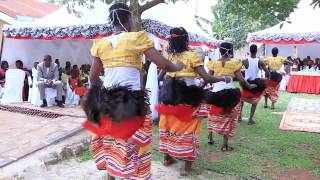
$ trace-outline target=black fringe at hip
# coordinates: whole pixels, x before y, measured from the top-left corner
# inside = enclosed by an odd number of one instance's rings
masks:
[[[92,86],[84,98],[82,102],[82,107],[85,112],[87,116],[88,120],[94,123],[98,123],[103,116],[111,117],[113,121],[119,122],[125,119],[137,116],[143,116],[147,115],[150,111],[149,105],[149,95],[148,97],[149,92],[145,90],[137,91],[131,90],[130,86],[116,86],[109,88],[100,87],[96,86]]]
[[[275,82],[281,82],[282,78],[282,75],[280,73],[273,71],[271,72],[270,73],[270,79]]]
[[[207,104],[215,105],[215,106],[226,109],[233,109],[240,101],[240,95],[241,97],[240,89],[238,88],[234,88],[232,89],[226,89],[216,92],[210,92],[208,91],[207,90],[205,99]]]
[[[245,86],[242,84],[241,83],[242,88],[253,93],[258,93],[264,91],[266,89],[266,85],[264,81],[262,79],[258,78],[254,80],[248,80],[246,81],[250,84],[255,84],[258,86],[252,89],[249,89]]]
[[[199,105],[200,105],[203,100],[204,91],[201,88],[194,85],[189,86],[188,87],[184,81],[175,79],[176,78],[172,78],[165,80],[163,84],[160,88],[160,100],[163,104],[168,105],[177,105],[181,104],[190,105],[195,107]]]

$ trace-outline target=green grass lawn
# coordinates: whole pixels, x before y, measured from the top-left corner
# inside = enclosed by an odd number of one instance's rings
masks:
[[[234,147],[234,151],[230,152],[221,152],[220,148],[222,141],[222,136],[217,134],[213,135],[216,141],[215,145],[211,146],[207,145],[207,136],[206,121],[202,121],[201,144],[201,159],[197,160],[194,166],[195,174],[200,174],[206,177],[215,177],[214,172],[220,172],[215,175],[220,176],[222,172],[237,178],[248,179],[273,179],[281,172],[287,170],[296,168],[305,170],[313,174],[315,177],[320,178],[320,135],[316,133],[311,133],[284,131],[279,130],[279,125],[283,114],[272,114],[272,112],[284,112],[290,99],[293,97],[314,98],[319,96],[300,94],[291,94],[283,92],[280,97],[275,110],[263,109],[263,101],[260,102],[255,117],[257,124],[253,126],[248,126],[246,120],[239,125],[236,131],[236,137],[230,140],[230,145]],[[154,147],[153,160],[162,160],[162,154],[157,151],[158,143],[158,127],[154,126],[154,140],[153,145]],[[243,117],[248,117],[250,109],[250,105],[246,104],[244,110]],[[86,152],[80,159],[86,160],[90,159],[90,153]],[[213,174],[207,174],[211,171]]]

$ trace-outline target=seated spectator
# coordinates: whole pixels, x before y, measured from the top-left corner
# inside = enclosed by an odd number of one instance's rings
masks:
[[[292,71],[299,71],[299,69],[300,65],[298,64],[300,64],[299,59],[295,59],[293,62]]]
[[[44,103],[40,106],[43,107],[47,107],[47,104],[45,92],[45,88],[53,88],[57,90],[57,98],[56,98],[58,106],[63,108],[64,107],[62,99],[63,86],[62,82],[57,79],[59,79],[59,75],[58,66],[54,63],[52,63],[52,57],[49,55],[45,55],[44,58],[43,62],[40,63],[37,67],[37,72],[38,70],[37,77],[37,83],[40,94],[40,97],[43,102]]]
[[[8,70],[9,66],[8,62],[7,61],[3,61],[1,62],[0,71],[0,86],[3,87],[4,87],[5,81],[5,72]]]
[[[55,64],[57,64],[58,68],[59,76],[59,80],[61,80],[61,77],[63,69],[61,68],[59,59],[55,59]]]
[[[29,90],[29,86],[28,77],[31,77],[30,73],[28,69],[23,67],[23,62],[21,60],[17,60],[16,63],[16,68],[21,70],[25,71],[26,74],[24,82],[23,90],[22,95],[23,101],[28,101]]]
[[[81,96],[79,97],[83,97],[86,94],[87,90],[87,89],[84,85],[84,83],[87,81],[82,81],[80,77],[80,73],[79,69],[72,69],[71,72],[71,79],[70,77],[69,82],[70,88],[76,93],[74,94]]]
[[[316,58],[315,61],[315,62],[314,66],[316,71],[320,71],[320,58]]]
[[[89,79],[89,75],[90,69],[87,65],[86,63],[85,66],[84,64],[82,70],[80,74],[81,81],[85,82],[83,83],[88,83]]]
[[[64,85],[66,85],[68,81],[71,76],[71,66],[67,66],[63,69],[65,70],[63,71],[61,76],[61,80]]]

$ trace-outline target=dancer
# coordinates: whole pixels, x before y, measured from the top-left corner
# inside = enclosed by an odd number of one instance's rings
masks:
[[[83,108],[88,118],[88,120],[82,125],[95,134],[92,141],[92,153],[97,165],[98,170],[106,169],[108,173],[108,179],[112,180],[116,178],[127,179],[151,179],[151,153],[152,119],[149,115],[149,104],[147,94],[148,93],[141,89],[140,72],[142,65],[140,58],[141,54],[145,54],[149,59],[161,68],[171,72],[181,70],[184,65],[180,62],[173,64],[167,60],[153,47],[153,43],[148,37],[146,31],[135,32],[131,32],[131,13],[128,6],[123,3],[115,3],[109,9],[109,17],[114,27],[113,35],[102,39],[95,43],[90,51],[94,58],[90,74],[90,78],[92,86],[85,97],[83,103]],[[102,85],[99,76],[103,67],[106,75]]]
[[[223,144],[221,148],[222,151],[230,151],[234,149],[228,145],[228,139],[235,136],[234,132],[239,114],[240,108],[240,92],[239,88],[235,88],[232,82],[227,83],[223,82],[219,82],[214,84],[212,92],[209,98],[207,103],[211,105],[208,116],[207,128],[209,132],[208,136],[209,144],[213,144],[213,131],[223,135],[224,139]],[[213,75],[218,76],[232,76],[237,78],[240,82],[244,86],[249,89],[255,88],[257,86],[254,84],[250,84],[246,81],[242,75],[240,70],[242,66],[242,62],[238,60],[230,59],[233,55],[233,47],[231,43],[227,42],[223,42],[220,46],[219,50],[221,55],[220,59],[216,61],[212,61],[208,62],[208,68]]]
[[[261,98],[266,87],[266,85],[263,80],[259,78],[259,69],[263,69],[265,73],[267,78],[269,79],[270,75],[270,73],[265,64],[256,56],[257,52],[257,45],[254,44],[250,46],[250,57],[247,59],[243,61],[243,64],[246,69],[245,70],[245,79],[251,84],[256,84],[257,86],[256,88],[252,89],[251,90],[246,88],[246,86],[242,86],[241,99],[242,99],[241,104],[241,109],[239,119],[239,121],[242,121],[242,113],[244,102],[251,104],[251,108],[250,115],[248,122],[249,126],[255,124],[253,117],[256,110],[257,105],[259,102]]]
[[[165,154],[164,159],[164,165],[168,166],[175,162],[173,157],[185,160],[185,164],[180,174],[185,177],[192,170],[192,164],[197,158],[199,151],[199,143],[201,124],[201,117],[196,116],[203,98],[203,90],[199,87],[198,78],[203,78],[205,82],[212,83],[220,81],[230,82],[232,78],[224,77],[213,77],[206,72],[203,66],[203,58],[195,52],[189,50],[188,43],[188,33],[184,28],[180,27],[181,28],[174,28],[170,30],[169,49],[168,59],[173,62],[180,60],[187,66],[183,70],[171,73],[167,73],[169,77],[168,79],[164,81],[164,84],[160,90],[160,97],[161,105],[157,106],[157,109],[160,114],[159,131],[160,129],[160,142],[159,151]],[[161,74],[158,78],[162,79],[166,72],[162,70]]]
[[[274,47],[272,50],[272,57],[268,57],[264,59],[264,62],[268,67],[270,71],[270,80],[266,82],[267,86],[267,87],[265,91],[265,108],[268,108],[268,98],[272,101],[271,109],[275,109],[275,104],[278,100],[279,96],[278,91],[280,83],[282,79],[282,75],[279,72],[280,69],[283,64],[286,63],[290,65],[294,65],[293,64],[290,60],[289,62],[286,57],[278,57],[278,52],[279,52],[278,48]]]

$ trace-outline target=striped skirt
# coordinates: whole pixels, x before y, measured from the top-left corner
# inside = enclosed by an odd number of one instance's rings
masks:
[[[279,90],[280,83],[276,83],[276,82],[269,81],[269,83],[267,83],[267,87],[265,91],[265,93],[269,98],[272,101],[270,102],[276,103],[278,101],[279,95],[278,88]]]
[[[223,135],[227,135],[229,137],[234,137],[235,135],[235,130],[237,125],[237,121],[240,114],[241,106],[240,102],[236,107],[229,112],[228,113],[220,114],[214,114],[209,112],[208,115],[207,128],[209,132],[215,132]],[[215,107],[210,107],[213,108]]]
[[[136,143],[141,144],[141,145],[138,151],[136,149],[136,145],[133,143],[129,143],[121,139],[116,139],[112,137],[108,136],[104,137],[93,137],[91,144],[91,148],[92,154],[95,160],[97,168],[100,170],[106,170],[111,176],[116,177],[123,179],[128,179],[132,180],[139,179],[151,179],[151,142],[152,124],[152,120],[149,116],[145,122],[144,127],[138,130],[131,138]]]
[[[196,160],[199,154],[200,147],[199,142],[200,136],[201,122],[200,118],[198,119],[193,119],[189,121],[182,121],[174,116],[166,115],[160,115],[159,130],[160,128],[160,144],[159,151],[174,157],[189,161],[193,161]]]
[[[264,95],[264,91],[262,92],[257,93],[253,93],[245,89],[242,89],[241,92],[241,100],[248,103],[255,105],[257,105],[262,97],[263,93]]]

